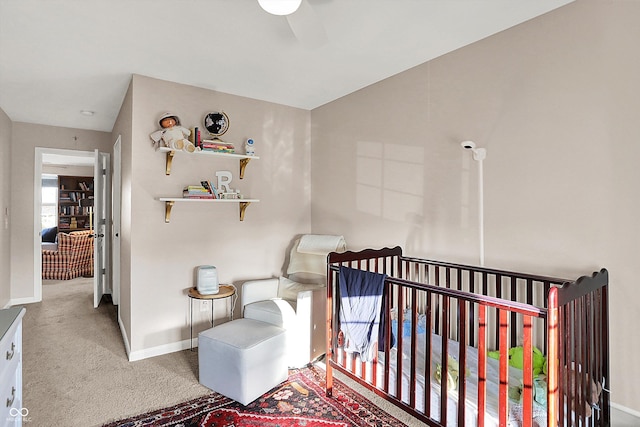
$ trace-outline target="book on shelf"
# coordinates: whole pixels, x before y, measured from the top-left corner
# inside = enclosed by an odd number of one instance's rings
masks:
[[[201,181],[202,186],[207,189],[209,193],[213,196],[214,199],[218,198],[217,195],[217,191],[216,193],[215,188],[211,182],[211,181],[206,180],[208,181]]]
[[[194,127],[190,129],[190,133],[188,139],[196,147],[202,148],[201,133],[198,127]]]
[[[197,195],[199,194],[193,194],[183,193],[183,198],[190,199],[214,199],[213,195],[209,194],[203,194]]]
[[[221,140],[216,139],[210,140],[212,139],[203,139],[201,142],[201,149],[204,151],[209,151],[229,153],[235,153],[234,145],[231,143],[227,143]]]
[[[193,193],[210,193],[208,190],[208,189],[201,185],[197,186],[188,186],[183,190]]]
[[[212,199],[214,198],[213,194],[206,189],[203,185],[190,185],[185,187],[183,191],[183,198],[193,198]]]

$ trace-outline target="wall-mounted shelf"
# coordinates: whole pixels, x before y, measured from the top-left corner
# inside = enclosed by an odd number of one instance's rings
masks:
[[[243,179],[245,168],[251,159],[259,159],[259,156],[250,156],[242,154],[228,153],[223,153],[211,151],[198,151],[191,153],[176,150],[166,147],[159,147],[156,151],[165,152],[166,154],[166,175],[170,175],[173,158],[177,152],[178,153],[190,156],[213,156],[239,159],[240,165],[240,179]]]
[[[258,199],[200,199],[178,198],[166,198],[162,197],[157,200],[165,202],[165,223],[170,223],[171,211],[175,203],[183,203],[181,202],[190,203],[235,203],[239,204],[239,213],[240,221],[243,221],[246,208],[251,203],[261,201]]]

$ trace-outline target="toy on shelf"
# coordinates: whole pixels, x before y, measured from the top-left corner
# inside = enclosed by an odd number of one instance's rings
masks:
[[[165,147],[177,150],[183,150],[189,152],[194,152],[196,149],[195,145],[187,139],[191,133],[190,130],[181,126],[179,118],[175,114],[169,113],[165,113],[160,117],[159,122],[161,129],[156,131],[149,136],[154,141],[154,145],[158,143],[161,147],[163,143]]]

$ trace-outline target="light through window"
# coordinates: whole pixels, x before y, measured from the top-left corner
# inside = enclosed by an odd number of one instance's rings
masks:
[[[52,175],[42,174],[42,192],[41,215],[42,229],[49,228],[57,226],[57,204],[58,200],[57,177],[56,175]]]

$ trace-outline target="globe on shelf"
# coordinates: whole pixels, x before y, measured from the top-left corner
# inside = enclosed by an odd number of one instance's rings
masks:
[[[204,120],[204,126],[214,139],[220,139],[219,137],[225,133],[228,129],[229,125],[229,119],[227,115],[223,112],[210,112],[205,115]]]

